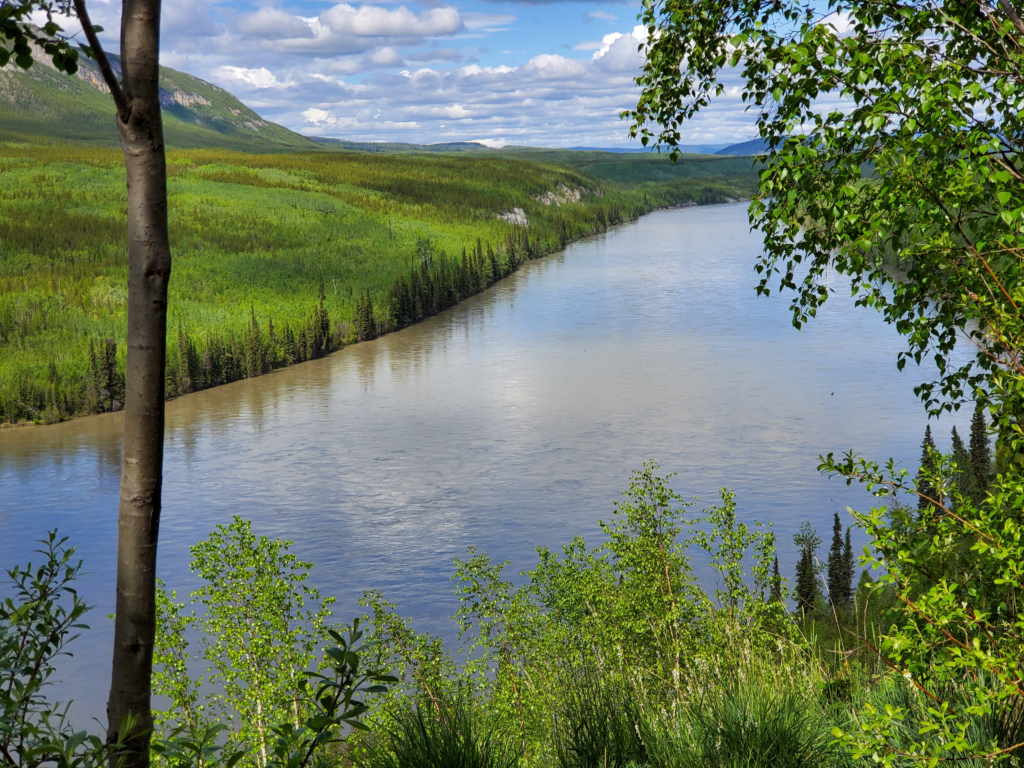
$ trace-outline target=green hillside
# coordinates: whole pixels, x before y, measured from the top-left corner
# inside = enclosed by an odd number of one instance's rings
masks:
[[[621,184],[560,164],[490,152],[393,154],[294,149],[289,152],[244,153],[218,149],[176,150],[168,156],[171,241],[174,260],[170,286],[168,397],[264,372],[421,320],[487,287],[528,261],[562,248],[568,242],[660,207],[685,202],[711,203],[751,194],[754,174],[713,177],[705,169],[722,167],[684,159],[677,168],[690,174],[667,183]],[[0,140],[0,422],[51,421],[117,407],[126,329],[125,167],[119,150],[50,140],[45,146]],[[198,128],[190,137],[221,136],[209,128]]]
[[[37,140],[44,138],[81,141],[99,145],[116,146],[118,141],[114,120],[114,107],[95,63],[83,56],[78,74],[70,77],[57,71],[47,57],[41,55],[27,72],[10,63],[0,70],[0,138]],[[271,151],[315,148],[311,141],[287,129],[266,121],[227,91],[193,76],[161,66],[161,85],[166,143],[171,148],[196,148],[213,147],[246,151]],[[118,68],[120,60],[114,55],[111,62]]]

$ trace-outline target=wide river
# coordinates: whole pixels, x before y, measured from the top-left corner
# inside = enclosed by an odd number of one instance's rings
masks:
[[[361,590],[378,587],[421,627],[453,639],[452,559],[472,544],[519,571],[533,565],[535,546],[559,546],[579,532],[593,541],[632,472],[649,458],[658,461],[678,491],[713,504],[722,485],[737,491],[740,517],[773,522],[780,537],[782,571],[791,579],[796,560],[792,537],[802,520],[811,520],[828,547],[833,512],[870,505],[867,493],[816,473],[818,454],[851,450],[915,467],[926,418],[911,388],[935,369],[896,371],[900,338],[871,310],[854,307],[843,284],[818,318],[799,332],[791,326],[787,298],[755,296],[760,237],[748,229],[745,206],[739,204],[658,212],[531,264],[485,293],[417,326],[309,363],[175,400],[168,404],[164,499],[158,572],[169,585],[184,593],[196,585],[188,569],[189,546],[237,514],[251,520],[257,533],[294,540],[293,552],[315,563],[312,580],[326,594],[336,595],[339,621],[355,615]],[[103,714],[109,671],[122,417],[112,413],[59,425],[0,431],[0,566],[27,561],[34,542],[54,527],[78,546],[88,572],[79,590],[96,607],[50,695],[74,699],[77,724]],[[966,435],[969,413],[933,425],[940,448],[948,448],[952,423]],[[715,580],[697,563],[708,587]]]

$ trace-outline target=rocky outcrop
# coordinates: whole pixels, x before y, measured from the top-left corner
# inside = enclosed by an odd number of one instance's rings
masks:
[[[513,225],[525,227],[529,227],[529,221],[523,209],[521,208],[513,208],[511,211],[498,213],[497,218],[502,219]]]
[[[580,203],[583,195],[594,195],[599,197],[603,197],[603,191],[599,188],[593,191],[583,187],[575,188],[570,188],[563,184],[559,184],[556,190],[550,190],[543,194],[534,196],[534,199],[548,206],[553,205],[557,206]]]
[[[190,108],[197,105],[207,106],[211,105],[211,101],[196,93],[190,93],[180,90],[168,91],[161,88],[160,93],[161,106],[166,107],[179,106]]]

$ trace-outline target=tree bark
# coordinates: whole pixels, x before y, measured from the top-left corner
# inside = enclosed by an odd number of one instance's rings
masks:
[[[162,127],[158,68],[160,0],[123,0],[121,35],[121,84],[126,109],[118,109],[118,128],[126,165],[128,216],[128,318],[124,442],[118,523],[116,608],[111,686],[107,709],[109,742],[127,738],[129,752],[123,768],[146,768],[149,764],[149,742],[153,723],[151,712],[151,674],[156,625],[155,574],[161,502],[163,445],[167,291],[171,262],[167,217],[166,160]],[[130,717],[133,723],[130,735],[119,733]]]

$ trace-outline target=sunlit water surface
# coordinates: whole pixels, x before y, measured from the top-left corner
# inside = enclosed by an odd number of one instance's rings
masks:
[[[933,371],[894,368],[900,338],[870,310],[855,308],[843,289],[803,331],[793,330],[784,297],[758,298],[753,289],[760,238],[749,232],[744,205],[661,211],[534,263],[480,296],[419,325],[319,360],[169,402],[159,574],[179,594],[196,586],[188,570],[189,546],[235,514],[250,519],[257,533],[294,540],[293,552],[315,563],[313,582],[338,598],[336,615],[346,620],[357,613],[361,590],[379,588],[423,628],[453,639],[452,559],[472,544],[518,571],[531,566],[537,545],[559,546],[578,533],[597,540],[599,518],[606,518],[633,469],[654,458],[683,493],[713,504],[722,485],[737,491],[741,517],[775,522],[784,573],[791,576],[795,560],[792,533],[809,518],[828,544],[833,511],[868,506],[867,494],[816,473],[818,454],[854,448],[870,456],[915,462],[926,421],[911,388]],[[34,541],[55,527],[78,546],[88,574],[80,583],[82,595],[96,607],[54,694],[75,699],[78,722],[103,716],[109,670],[122,416],[114,413],[59,425],[0,431],[0,565],[26,561]],[[941,448],[953,423],[965,434],[967,413],[937,424]],[[697,565],[708,587],[715,585],[704,564]]]

